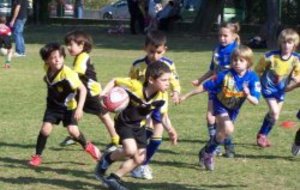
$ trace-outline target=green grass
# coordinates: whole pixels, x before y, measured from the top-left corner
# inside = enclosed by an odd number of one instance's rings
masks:
[[[260,149],[255,144],[256,134],[267,108],[262,99],[260,105],[254,107],[246,103],[242,110],[236,123],[234,137],[237,155],[234,159],[216,158],[216,169],[213,173],[198,168],[198,152],[207,140],[207,133],[205,116],[207,101],[207,94],[202,94],[178,106],[171,105],[169,110],[171,119],[179,134],[179,145],[171,146],[166,137],[159,151],[155,156],[151,164],[155,177],[152,181],[137,180],[128,176],[124,177],[127,186],[133,190],[163,190],[172,189],[185,190],[224,189],[228,190],[235,189],[267,189],[278,190],[299,188],[299,158],[293,158],[290,153],[290,146],[297,128],[286,129],[276,126],[273,131],[270,138],[273,144],[272,148]],[[103,189],[94,178],[93,173],[95,162],[77,146],[62,148],[58,145],[67,134],[65,129],[60,126],[56,127],[50,137],[43,155],[43,164],[38,168],[34,169],[27,166],[27,161],[34,152],[36,140],[45,107],[45,98],[46,92],[45,85],[42,80],[44,73],[38,51],[43,44],[50,41],[62,41],[64,34],[75,27],[68,26],[64,28],[60,26],[36,27],[28,26],[25,31],[27,43],[27,56],[23,58],[14,58],[12,68],[8,70],[0,69],[0,127],[0,189],[6,190],[69,189]],[[94,64],[95,64],[99,79],[103,85],[115,76],[126,76],[132,61],[139,57],[144,56],[143,47],[143,36],[117,35],[107,35],[102,28],[95,26],[83,28],[93,35],[96,46],[91,55]],[[168,39],[169,50],[166,55],[176,62],[177,70],[179,74],[184,93],[189,91],[192,87],[190,82],[207,70],[211,55],[211,50],[216,42],[214,38],[206,38],[185,34],[171,34]],[[80,125],[87,138],[93,140],[102,150],[109,141],[109,138],[104,127],[95,116],[85,115]],[[299,107],[299,99],[297,95],[298,91],[287,94],[287,100],[284,106],[279,123],[284,120],[296,120],[294,116]],[[262,55],[262,51],[254,53],[256,61]],[[71,66],[72,58],[68,56],[66,64]],[[120,163],[115,163],[111,169],[116,169]]]

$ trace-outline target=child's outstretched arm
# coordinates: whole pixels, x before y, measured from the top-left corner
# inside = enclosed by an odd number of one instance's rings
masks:
[[[77,107],[74,114],[74,118],[78,121],[82,118],[83,114],[83,109],[87,93],[87,91],[84,85],[82,83],[78,88],[79,94],[79,98]]]
[[[198,86],[204,82],[206,80],[212,76],[213,76],[213,72],[214,71],[210,70],[208,71],[203,75],[197,79],[193,81],[192,82],[193,87],[194,86]]]
[[[285,92],[288,92],[294,90],[296,88],[300,87],[300,81],[292,80],[291,80],[287,86],[286,85]]]
[[[185,94],[180,97],[180,103],[184,101],[190,97],[195,95],[206,91],[203,86],[204,85],[201,85],[199,86],[195,89]]]
[[[100,94],[100,97],[98,98],[101,98],[107,94],[114,86],[115,88],[115,79],[112,79],[112,80],[108,82]]]
[[[250,90],[246,84],[244,84],[243,87],[243,91],[246,96],[246,98],[251,104],[256,105],[260,102],[259,101],[257,97],[256,96],[252,96]]]

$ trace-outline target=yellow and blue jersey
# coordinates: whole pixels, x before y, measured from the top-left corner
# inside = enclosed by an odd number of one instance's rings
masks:
[[[87,98],[91,96],[93,97],[98,96],[101,92],[101,87],[100,83],[97,82],[97,78],[94,66],[91,62],[89,54],[85,52],[83,52],[81,53],[75,57],[75,59],[73,63],[73,70],[78,73],[80,79],[83,83],[87,89],[88,93],[88,94]]]
[[[243,91],[244,85],[248,87],[250,91],[250,94],[258,99],[260,98],[260,84],[259,79],[255,72],[248,70],[245,75],[241,77],[232,69],[224,72],[220,72],[215,79],[207,80],[203,85],[208,92],[213,91],[217,93],[213,98],[220,102],[223,106],[230,110],[239,110],[242,105],[246,99],[246,96]]]
[[[159,115],[165,114],[168,110],[168,96],[167,92],[161,92],[159,91],[150,97],[146,97],[144,91],[144,87],[142,82],[138,80],[129,78],[116,78],[114,83],[118,86],[124,87],[127,91],[129,95],[130,99],[129,105],[125,109],[115,116],[115,121],[119,124],[123,126],[134,127],[141,127],[145,125],[147,116],[151,114],[153,119],[157,122],[161,122],[160,117],[156,118],[156,117],[152,115]],[[153,112],[159,112],[154,114]]]
[[[238,47],[238,44],[235,40],[234,42],[226,46],[223,46],[219,45],[215,48],[213,52],[211,61],[210,66],[210,70],[217,74],[217,73],[231,69],[230,68],[231,56],[234,50]]]
[[[46,74],[44,78],[45,83],[46,81],[48,91],[47,98],[47,107],[52,108],[65,109],[69,110],[73,110],[77,108],[77,102],[75,98],[77,90],[82,84],[82,83],[79,78],[77,72],[76,74],[73,70],[66,66],[63,66],[61,70],[60,70],[56,73],[54,75],[50,76],[49,69],[47,65],[45,65]]]
[[[143,82],[144,83],[146,70],[149,64],[151,64],[147,58],[148,57],[144,57],[144,58],[136,60],[132,65],[131,70],[130,68],[129,76],[130,78],[139,80]],[[181,92],[181,88],[178,75],[176,71],[176,68],[174,62],[169,59],[165,57],[163,57],[158,61],[160,61],[166,64],[170,68],[171,72],[170,84],[171,88],[172,91],[176,91],[180,93]]]
[[[282,58],[280,49],[275,51],[271,51],[266,53],[263,58],[262,57],[257,65],[256,64],[255,70],[260,77],[262,88],[262,95],[266,98],[275,98],[281,101],[285,100],[284,99],[284,94],[285,94],[284,90],[288,83],[290,79],[295,77],[299,77],[300,73],[300,67],[299,54],[293,52],[290,57],[286,60]]]

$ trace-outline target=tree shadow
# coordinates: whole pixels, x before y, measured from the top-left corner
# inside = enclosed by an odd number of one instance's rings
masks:
[[[20,144],[14,143],[0,142],[0,147],[7,147],[22,148],[30,148],[30,149],[35,147],[35,145],[29,144]]]
[[[47,184],[54,186],[61,187],[71,189],[82,189],[80,190],[87,189],[106,189],[97,184],[96,186],[96,184],[83,181],[76,179],[78,180],[68,180],[56,179],[50,178],[52,179],[46,178],[45,178],[26,177],[8,178],[0,177],[0,181],[1,181],[5,183],[17,184],[19,185],[36,184],[40,183]]]
[[[256,159],[260,159],[258,160],[264,159],[273,160],[277,159],[275,160],[279,159],[289,161],[296,161],[296,159],[295,159],[291,156],[286,156],[270,155],[258,155],[242,154],[235,154],[235,158],[241,158]]]

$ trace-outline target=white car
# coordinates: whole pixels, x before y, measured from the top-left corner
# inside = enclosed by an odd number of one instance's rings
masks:
[[[109,5],[103,6],[105,7],[100,8],[99,13],[100,19],[106,19],[104,20],[115,19],[130,19],[130,15],[128,9],[127,1],[125,0],[119,0]]]

